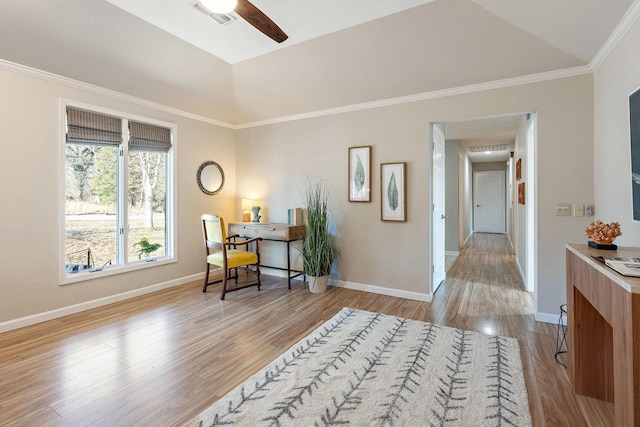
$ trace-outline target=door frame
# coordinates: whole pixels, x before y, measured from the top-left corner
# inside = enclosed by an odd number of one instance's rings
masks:
[[[526,271],[522,270],[518,262],[518,267],[525,283],[525,290],[533,293],[534,314],[538,311],[538,198],[537,186],[538,182],[537,123],[537,115],[535,111],[524,112],[498,115],[494,117],[506,115],[526,115],[529,122],[524,131],[527,170],[526,179],[527,179],[526,218],[517,218],[515,199],[513,195],[515,185],[511,188],[512,196],[510,200],[512,205],[510,221],[510,226],[513,233],[511,243],[515,244],[518,239],[524,239],[524,256],[527,261]],[[429,265],[433,264],[433,216],[432,212],[433,200],[433,186],[429,184],[429,228],[430,234],[427,248]],[[435,123],[446,125],[447,122],[430,122],[429,135],[429,172],[430,183],[433,183],[433,165],[431,151],[433,140],[431,133],[431,125]],[[521,236],[516,228],[521,220],[526,222],[526,234]],[[428,274],[429,291],[432,289],[433,274]],[[454,121],[475,120],[479,117],[471,117]],[[427,297],[428,302],[432,300],[434,294],[430,292]],[[468,206],[461,206],[460,211],[471,208]],[[507,178],[508,182],[514,183],[512,178]],[[513,249],[518,249],[516,244]]]
[[[435,268],[434,264],[436,259],[435,254],[436,248],[441,246],[443,263],[444,269],[445,250],[444,241],[444,233],[442,237],[442,245],[437,245],[434,234],[434,229],[436,222],[434,211],[434,205],[436,190],[434,176],[434,157],[433,153],[434,147],[434,128],[439,127],[438,131],[442,133],[443,141],[443,151],[442,155],[444,156],[444,144],[446,144],[446,137],[444,123],[438,122],[431,122],[429,125],[429,163],[430,183],[431,181],[429,196],[429,229],[430,233],[429,256],[429,266],[431,266],[429,277],[429,290],[428,299],[430,302],[439,285],[446,279],[446,273],[443,274],[443,279],[437,283],[434,282]],[[440,191],[444,198],[445,185],[443,175]],[[445,221],[442,217],[439,221]]]
[[[526,178],[528,182],[526,189],[527,194],[525,203],[527,222],[528,226],[526,231],[527,235],[526,240],[527,253],[526,262],[526,276],[525,287],[528,292],[532,292],[534,296],[534,309],[537,314],[538,308],[538,249],[537,239],[538,233],[538,228],[537,207],[538,203],[537,180],[537,122],[537,115],[535,112],[527,115],[527,123],[525,127],[525,141],[527,153],[527,162]]]

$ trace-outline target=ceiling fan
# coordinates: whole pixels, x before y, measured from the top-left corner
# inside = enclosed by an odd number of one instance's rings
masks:
[[[224,15],[232,11],[241,17],[254,27],[278,43],[281,43],[288,38],[287,34],[265,14],[248,0],[199,0],[193,5],[198,9],[202,11],[198,6],[202,6],[215,15]]]

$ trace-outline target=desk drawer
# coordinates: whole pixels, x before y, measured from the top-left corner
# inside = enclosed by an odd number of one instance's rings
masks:
[[[270,240],[291,241],[303,238],[305,235],[306,229],[304,225],[292,225],[275,223],[271,224],[235,223],[230,223],[228,229],[229,235],[236,234],[241,236],[250,238],[255,237],[261,237]]]
[[[256,229],[257,236],[262,237],[268,239],[276,239],[289,240],[289,231],[288,227],[283,228],[281,227],[275,227],[265,226]]]
[[[229,235],[237,234],[244,237],[258,237],[257,230],[255,226],[239,224],[229,224]]]

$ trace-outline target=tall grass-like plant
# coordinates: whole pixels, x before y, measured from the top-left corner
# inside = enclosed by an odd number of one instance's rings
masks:
[[[332,265],[336,258],[338,253],[335,243],[334,237],[329,233],[329,214],[328,203],[329,191],[326,184],[321,182],[314,183],[310,181],[307,186],[306,193],[307,228],[306,235],[302,249],[302,254],[304,269],[307,275],[314,277],[328,276],[332,270]]]

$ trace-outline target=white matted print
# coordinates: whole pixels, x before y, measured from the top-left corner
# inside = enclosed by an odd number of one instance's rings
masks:
[[[371,188],[370,182],[371,172],[371,146],[361,146],[357,147],[349,147],[349,166],[348,170],[349,182],[349,202],[371,202],[371,196],[370,192]]]
[[[406,162],[399,162],[395,163],[381,163],[381,221],[406,221]]]

